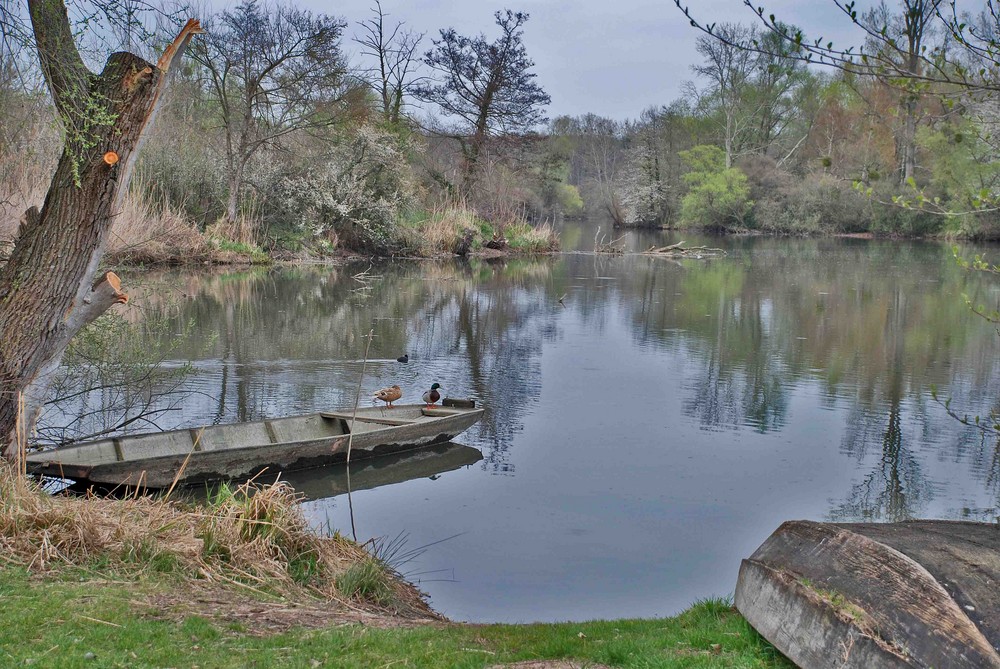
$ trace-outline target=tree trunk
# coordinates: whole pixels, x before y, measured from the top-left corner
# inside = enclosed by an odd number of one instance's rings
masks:
[[[77,54],[64,7],[58,2],[35,0],[28,2],[43,72],[66,128],[66,144],[40,211],[33,206],[24,216],[10,260],[0,272],[0,446],[6,459],[17,456],[16,430],[29,435],[44,398],[48,383],[73,335],[115,303],[127,300],[114,273],[109,273],[94,284],[93,280],[115,215],[126,193],[140,142],[154,114],[167,77],[192,36],[201,32],[197,21],[190,20],[156,66],[125,51],[111,55],[99,76],[88,72]]]
[[[241,188],[239,179],[234,175],[229,178],[229,185],[226,203],[226,221],[231,224],[237,220],[238,212],[239,196]]]
[[[907,93],[907,99],[903,102],[902,107],[904,118],[897,146],[897,158],[899,165],[899,183],[904,184],[914,177],[916,162],[916,154],[917,148],[916,143],[918,107],[918,102],[912,94]]]

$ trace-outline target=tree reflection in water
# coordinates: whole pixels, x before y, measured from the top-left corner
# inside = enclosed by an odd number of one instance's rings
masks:
[[[843,416],[841,434],[819,435],[855,463],[855,483],[843,500],[830,502],[832,518],[893,520],[919,515],[936,499],[938,483],[928,472],[928,457],[961,462],[992,491],[998,488],[997,450],[973,431],[961,428],[928,400],[931,383],[960,405],[985,414],[1000,396],[996,367],[996,333],[971,318],[959,295],[966,293],[978,302],[996,298],[993,285],[955,269],[949,250],[942,245],[820,240],[729,239],[730,257],[699,262],[635,256],[611,257],[577,254],[529,259],[404,262],[211,274],[169,273],[142,297],[145,308],[159,308],[180,324],[193,321],[198,335],[181,347],[179,358],[194,361],[193,394],[174,416],[182,426],[238,421],[352,405],[367,331],[376,329],[362,398],[381,386],[399,382],[406,402],[414,402],[430,383],[441,382],[448,396],[473,396],[489,408],[484,420],[470,432],[470,439],[484,448],[483,469],[508,476],[516,471],[512,448],[546,388],[558,387],[562,379],[542,372],[546,348],[570,345],[579,332],[599,334],[625,327],[626,335],[579,364],[593,366],[598,377],[619,392],[629,392],[630,378],[618,378],[617,359],[652,351],[673,375],[664,381],[677,390],[678,404],[661,408],[676,421],[688,420],[706,432],[706,443],[740,434],[778,435],[812,449],[818,445],[803,418],[809,411],[834,411]],[[660,435],[634,435],[623,425],[621,439],[656,440]],[[394,361],[403,350],[411,354],[407,366]],[[572,419],[555,413],[545,421]]]

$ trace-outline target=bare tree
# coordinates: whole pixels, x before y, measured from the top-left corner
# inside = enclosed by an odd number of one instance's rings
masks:
[[[193,36],[202,32],[196,19],[188,22],[155,65],[129,52],[113,52],[99,75],[89,71],[80,54],[64,3],[51,0],[28,0],[28,10],[41,69],[66,132],[65,145],[41,210],[33,206],[25,212],[12,255],[0,272],[0,440],[5,458],[14,458],[18,425],[25,435],[36,419],[50,378],[72,336],[114,304],[127,300],[117,277],[109,271],[93,282],[115,214],[119,210],[133,171],[137,150],[156,111],[168,78]]]
[[[710,81],[709,95],[714,99],[712,106],[716,106],[722,116],[723,132],[723,146],[726,158],[726,168],[732,167],[733,159],[742,147],[740,139],[746,132],[745,126],[752,121],[741,113],[744,92],[749,88],[756,60],[755,54],[745,48],[756,36],[756,31],[740,25],[727,23],[716,28],[719,39],[703,36],[696,40],[696,50],[704,60],[703,64],[691,67],[694,72]]]
[[[883,1],[880,5],[866,16],[864,22],[870,31],[886,37],[888,41],[869,39],[870,51],[882,53],[882,57],[900,62],[898,66],[906,76],[892,77],[890,81],[898,80],[900,89],[900,108],[902,120],[896,139],[897,173],[900,184],[913,179],[916,166],[917,142],[917,127],[919,120],[919,105],[922,95],[918,81],[924,70],[924,57],[931,31],[931,22],[937,14],[943,0],[901,0],[901,15],[893,15]]]
[[[551,135],[571,138],[575,148],[569,160],[569,182],[580,187],[587,207],[591,212],[604,211],[617,221],[620,217],[620,206],[615,191],[625,163],[624,130],[621,122],[592,114],[586,114],[580,117],[559,117],[552,122]]]
[[[413,72],[420,61],[416,51],[424,33],[416,33],[403,28],[404,22],[398,22],[390,28],[386,24],[387,14],[383,11],[380,1],[376,0],[372,18],[359,23],[364,34],[354,40],[362,47],[362,53],[375,59],[377,63],[372,71],[373,87],[380,98],[385,121],[390,124],[398,124],[406,96],[412,93],[419,80]]]
[[[330,125],[337,117],[330,109],[343,100],[347,91],[344,62],[340,50],[340,38],[346,22],[320,13],[316,15],[289,5],[262,7],[254,0],[250,0],[218,15],[208,25],[209,35],[192,49],[192,57],[204,68],[220,125],[224,132],[224,160],[227,184],[226,219],[231,222],[236,220],[250,162],[261,149],[273,145],[285,135],[300,130]]]
[[[704,59],[703,63],[692,67],[693,71],[710,82],[709,87],[701,102],[720,115],[727,168],[732,166],[734,157],[747,153],[765,153],[773,140],[780,134],[790,115],[790,95],[800,77],[802,68],[785,54],[781,42],[767,34],[761,35],[757,28],[726,23],[716,27],[714,32],[719,37],[701,36],[696,43],[696,50]],[[748,46],[770,41],[771,47],[764,51],[755,51]]]
[[[525,132],[545,121],[543,106],[550,103],[550,97],[534,80],[536,75],[530,71],[534,64],[527,56],[521,28],[530,16],[526,13],[506,10],[495,12],[496,25],[501,29],[501,36],[491,42],[482,34],[471,38],[460,35],[452,28],[440,30],[440,40],[433,40],[434,48],[426,53],[424,63],[444,79],[439,83],[419,86],[416,92],[420,100],[437,106],[446,116],[458,119],[450,134],[461,143],[465,164],[464,170],[465,188],[469,187],[476,171],[476,164],[489,139],[498,135],[514,135]]]

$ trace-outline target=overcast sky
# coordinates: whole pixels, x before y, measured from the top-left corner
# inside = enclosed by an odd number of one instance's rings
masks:
[[[671,0],[511,0],[507,3],[498,0],[382,0],[383,8],[393,21],[403,21],[415,30],[427,33],[421,49],[426,50],[441,28],[454,27],[460,34],[471,35],[484,32],[491,38],[498,35],[492,13],[502,8],[528,12],[531,18],[526,25],[524,39],[529,56],[535,61],[537,80],[553,99],[547,115],[594,113],[619,119],[636,118],[645,107],[667,104],[682,95],[682,83],[693,78],[690,66],[698,60],[693,48],[699,32],[692,28]],[[784,21],[799,25],[810,35],[819,35],[844,45],[858,40],[847,21],[830,0],[756,0]],[[693,14],[707,21],[751,23],[755,17],[741,0],[687,0]],[[350,23],[347,33],[353,35],[358,22],[370,16],[373,0],[341,0],[335,3],[321,0],[292,0],[298,6],[343,17]],[[345,46],[353,55],[354,64],[361,64],[356,45],[347,42]]]

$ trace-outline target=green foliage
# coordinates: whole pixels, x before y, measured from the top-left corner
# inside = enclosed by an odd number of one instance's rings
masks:
[[[139,566],[143,569],[148,569],[155,572],[166,573],[174,572],[179,566],[179,561],[176,554],[161,549],[160,545],[149,538],[144,538],[125,546],[123,553],[123,562],[131,562]]]
[[[268,264],[272,262],[270,256],[257,245],[223,239],[212,239],[213,242],[219,250],[229,252],[235,253],[247,256],[252,263],[257,264]]]
[[[577,187],[573,185],[564,183],[560,183],[555,188],[556,201],[565,216],[569,218],[573,218],[582,216],[584,212],[584,202]]]
[[[509,247],[515,250],[524,252],[541,253],[556,250],[557,246],[551,231],[546,228],[537,228],[525,222],[508,224],[505,229],[505,235]]]
[[[682,177],[689,189],[682,201],[681,212],[682,221],[688,225],[712,229],[730,229],[736,227],[745,227],[745,218],[753,206],[746,176],[738,167],[725,168],[725,154],[718,146],[700,145],[679,153],[690,170]]]
[[[334,238],[349,249],[390,254],[400,246],[397,224],[402,212],[414,205],[414,189],[405,156],[405,149],[397,136],[373,126],[361,126],[336,150],[327,163],[311,170],[303,176],[284,178],[279,185],[279,198],[286,223],[317,238]]]

